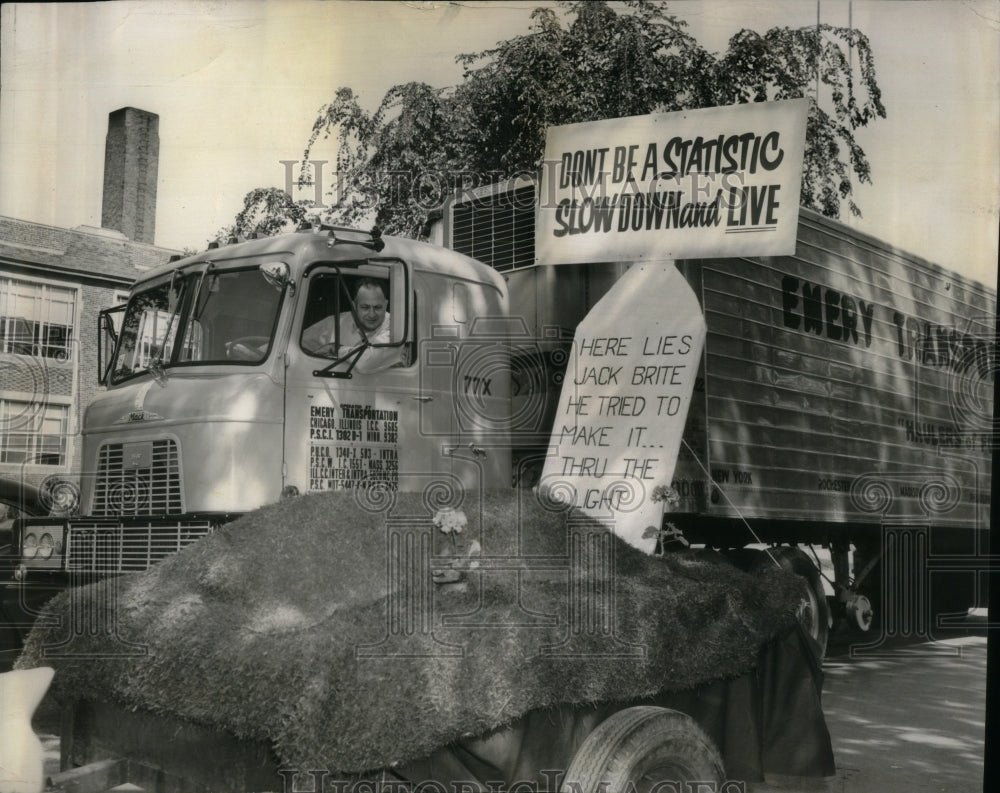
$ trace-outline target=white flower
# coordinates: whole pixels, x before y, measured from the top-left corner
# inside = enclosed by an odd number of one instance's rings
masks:
[[[680,503],[680,496],[676,489],[668,485],[657,485],[653,490],[651,498],[653,502],[665,502],[667,508],[671,510],[676,509]]]
[[[433,523],[442,533],[455,535],[460,533],[466,528],[468,521],[464,511],[447,508],[438,511],[433,518]]]

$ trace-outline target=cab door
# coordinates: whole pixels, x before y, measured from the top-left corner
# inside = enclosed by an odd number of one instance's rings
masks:
[[[420,367],[415,355],[414,290],[411,270],[401,261],[367,261],[349,265],[318,265],[308,268],[302,285],[303,293],[288,349],[285,454],[288,468],[286,482],[303,493],[350,489],[362,492],[372,499],[371,489],[421,491],[438,472],[450,473],[450,460],[440,454],[441,436],[419,431],[430,410],[438,408],[442,400],[422,392]],[[393,346],[380,349],[379,354],[398,350],[394,363],[376,371],[365,372],[348,360],[334,366],[334,359],[312,353],[302,344],[303,332],[333,313],[350,312],[350,290],[362,279],[375,279],[386,284]],[[444,432],[450,437],[450,422]]]

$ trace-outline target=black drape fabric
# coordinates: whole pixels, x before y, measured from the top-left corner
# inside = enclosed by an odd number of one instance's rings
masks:
[[[532,790],[557,792],[558,784],[582,742],[597,725],[613,713],[631,705],[653,704],[687,713],[714,742],[722,757],[728,780],[761,781],[766,773],[815,777],[829,776],[835,773],[832,745],[821,707],[823,676],[816,643],[797,627],[769,642],[762,650],[758,667],[740,678],[716,682],[683,692],[665,692],[653,697],[629,703],[601,703],[587,706],[565,705],[531,712],[501,730],[444,747],[426,758],[393,769],[391,776],[415,782],[432,780],[464,793],[494,789],[499,781],[508,786],[521,782],[531,784]]]

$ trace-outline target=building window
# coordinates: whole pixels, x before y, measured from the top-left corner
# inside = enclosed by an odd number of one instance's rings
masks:
[[[75,290],[3,277],[0,281],[0,352],[36,356],[61,360],[69,360],[73,335],[76,297]]]
[[[57,466],[66,464],[69,409],[66,405],[41,405],[27,401],[0,399],[0,463]]]
[[[126,291],[116,290],[113,295],[113,308],[127,303],[129,298],[129,292]],[[116,335],[121,333],[122,321],[124,316],[124,312],[117,312],[111,315],[111,321]]]

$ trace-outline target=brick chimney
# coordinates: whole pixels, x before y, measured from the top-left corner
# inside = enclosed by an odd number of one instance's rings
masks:
[[[120,231],[131,240],[152,244],[154,240],[158,165],[158,115],[131,107],[125,107],[109,114],[108,131],[106,141],[102,219],[102,227]]]

